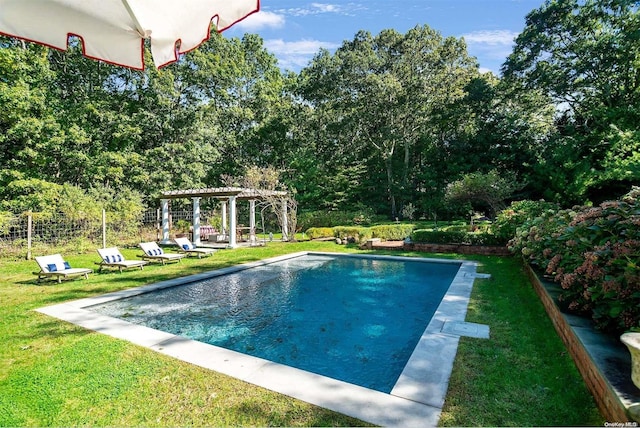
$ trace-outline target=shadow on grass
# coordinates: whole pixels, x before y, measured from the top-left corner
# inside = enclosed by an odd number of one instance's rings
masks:
[[[287,413],[279,415],[274,415],[272,410],[265,408],[265,405],[255,401],[245,401],[233,407],[232,412],[244,415],[250,415],[256,420],[268,420],[276,423],[273,425],[290,426],[294,423],[302,423],[306,426],[339,426],[362,427],[371,427],[375,425],[344,415],[329,410],[314,406],[312,417],[307,418],[302,415]],[[304,417],[304,421],[296,420]]]
[[[45,339],[68,338],[71,336],[82,337],[92,333],[91,331],[81,328],[69,323],[47,317],[47,321],[39,322],[36,328],[31,328],[27,330],[16,329],[11,336],[15,340],[27,342],[32,342],[39,339]]]

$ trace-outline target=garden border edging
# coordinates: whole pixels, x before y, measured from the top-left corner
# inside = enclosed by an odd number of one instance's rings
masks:
[[[506,246],[469,245],[463,244],[443,244],[421,243],[405,243],[403,249],[409,251],[414,251],[436,253],[452,253],[465,254],[484,255],[507,256],[511,256],[512,254]]]
[[[624,402],[620,392],[616,391],[607,377],[595,361],[574,329],[563,314],[546,288],[530,265],[525,262],[526,272],[557,332],[569,352],[604,418],[610,422],[628,422],[639,421],[629,409],[637,407],[640,395],[640,391],[634,391],[638,397],[627,397]],[[630,383],[630,361],[628,367],[628,377]],[[629,357],[625,353],[624,357]]]

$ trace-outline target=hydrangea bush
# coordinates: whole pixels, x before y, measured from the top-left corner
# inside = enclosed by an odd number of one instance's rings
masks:
[[[491,226],[491,230],[494,235],[502,240],[506,243],[516,235],[517,228],[541,215],[546,212],[554,212],[560,209],[558,205],[552,202],[524,200],[512,202],[508,208],[498,213],[495,220]]]
[[[604,203],[595,207],[575,207],[570,210],[547,210],[534,219],[527,221],[517,229],[516,236],[510,243],[511,249],[522,254],[528,261],[561,286],[560,302],[567,310],[591,316],[599,329],[617,334],[623,331],[640,327],[640,188],[635,187],[621,199]]]

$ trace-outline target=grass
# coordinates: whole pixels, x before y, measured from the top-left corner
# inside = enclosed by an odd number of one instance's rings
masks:
[[[263,389],[226,376],[179,361],[132,344],[83,329],[38,313],[32,309],[56,303],[138,286],[166,279],[303,250],[357,252],[354,248],[315,242],[282,244],[273,242],[265,247],[219,251],[212,257],[199,260],[194,258],[172,265],[148,265],[145,269],[90,275],[90,279],[36,285],[32,273],[37,267],[34,261],[0,260],[0,314],[0,426],[130,426],[134,425],[157,426],[363,426],[364,422]],[[483,264],[479,270],[493,274],[492,279],[476,281],[467,320],[491,325],[491,340],[462,338],[441,420],[441,425],[603,425],[597,409],[516,260],[491,257],[476,257]],[[72,266],[91,266],[99,258],[94,254],[66,255]],[[134,259],[139,250],[121,249],[126,257]]]
[[[481,270],[491,274],[491,279],[476,280],[467,314],[467,321],[490,325],[491,340],[462,338],[456,359],[440,424],[446,426],[602,426],[604,421],[584,383],[530,284],[517,258],[476,257],[482,264]]]

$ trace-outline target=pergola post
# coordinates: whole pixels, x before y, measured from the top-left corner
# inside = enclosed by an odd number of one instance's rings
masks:
[[[200,197],[192,197],[193,203],[193,221],[192,225],[193,229],[193,243],[196,245],[201,245],[200,232]]]
[[[283,217],[282,226],[282,240],[284,241],[288,240],[288,213],[287,211],[288,207],[287,200],[283,198],[282,203],[282,213]]]
[[[249,235],[249,241],[252,245],[256,243],[256,207],[256,201],[254,200],[250,200],[249,203],[250,212]]]
[[[162,219],[162,237],[161,244],[170,244],[171,242],[169,236],[169,199],[161,199]]]
[[[222,235],[225,236],[227,235],[227,201],[222,201],[222,209],[221,207],[222,215]]]
[[[229,224],[230,228],[229,233],[229,248],[237,248],[236,225],[236,196],[229,196]]]

